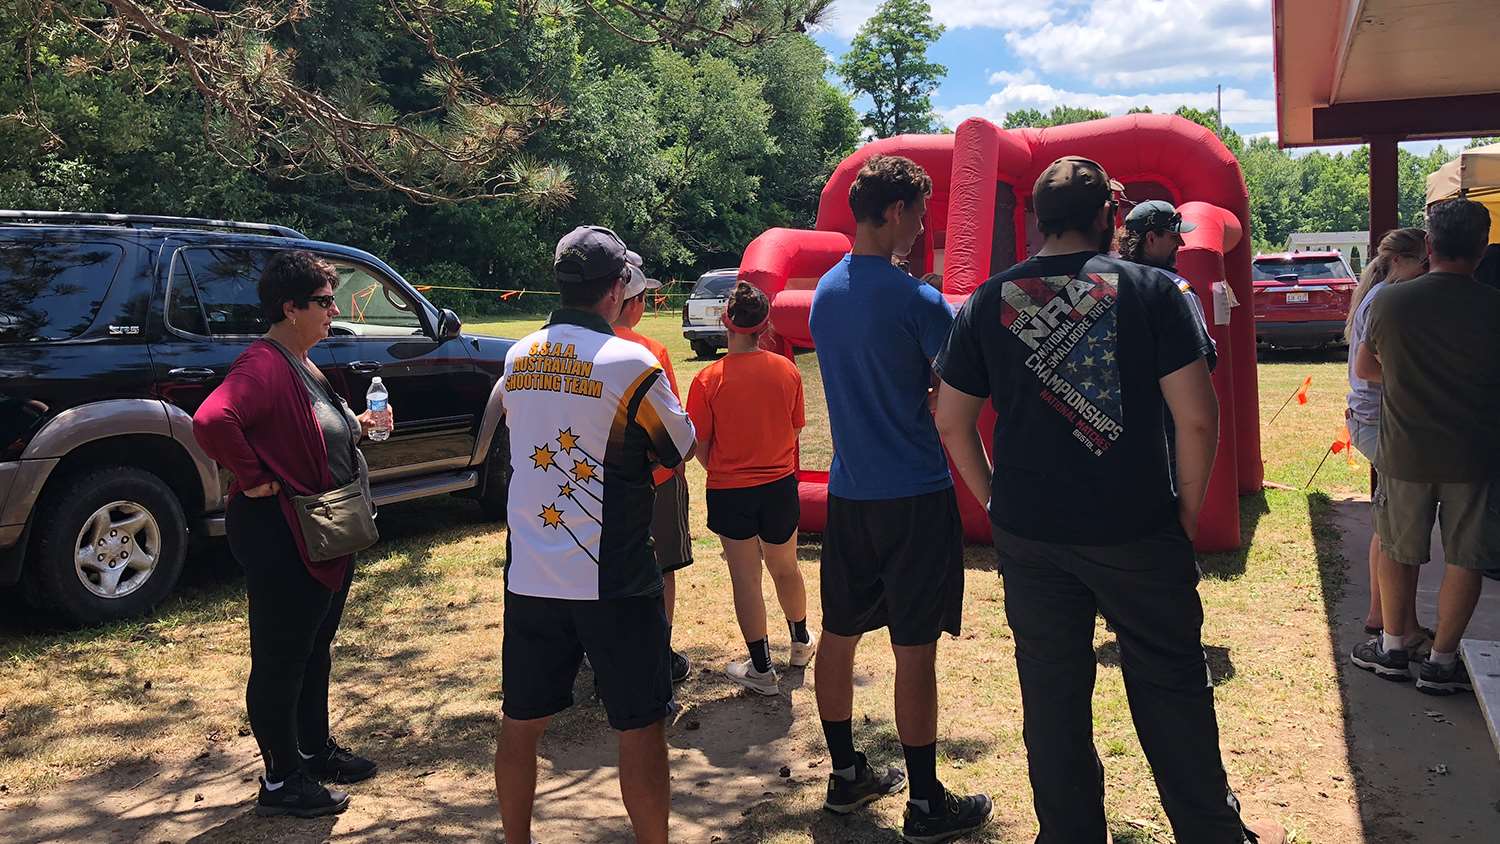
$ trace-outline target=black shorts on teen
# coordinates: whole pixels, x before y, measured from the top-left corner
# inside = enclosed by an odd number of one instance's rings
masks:
[[[661,595],[599,600],[570,600],[519,595],[506,590],[502,652],[502,712],[509,718],[526,721],[553,715],[572,706],[574,682],[584,654],[588,655],[610,726],[617,731],[640,729],[667,718],[672,694],[666,617]]]
[[[926,645],[937,640],[943,632],[957,635],[960,631],[964,582],[962,526],[955,491],[952,487],[937,492],[905,498],[881,500],[849,500],[830,495],[821,558],[821,597],[824,629],[839,636],[856,636],[888,626],[892,644],[904,646]]]
[[[707,490],[708,527],[716,534],[734,540],[746,540],[759,537],[765,543],[780,544],[787,542],[796,531],[800,518],[800,503],[797,477],[794,473],[775,481],[752,487]]]

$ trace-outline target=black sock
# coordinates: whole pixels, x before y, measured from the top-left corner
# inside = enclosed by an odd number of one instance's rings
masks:
[[[926,801],[928,812],[933,811],[937,800],[942,797],[943,791],[936,774],[936,744],[932,743],[924,746],[908,746],[903,744],[903,751],[906,762],[909,786],[909,799],[916,801]]]
[[[756,641],[747,643],[749,654],[755,671],[763,673],[771,670],[771,659],[768,638],[763,638]]]
[[[834,721],[825,720],[821,722],[832,761],[832,766],[835,771],[853,768],[857,763],[857,757],[852,737],[852,720]]]
[[[788,621],[789,629],[792,641],[798,643],[805,644],[809,643],[811,639],[806,626],[806,618],[798,621]]]

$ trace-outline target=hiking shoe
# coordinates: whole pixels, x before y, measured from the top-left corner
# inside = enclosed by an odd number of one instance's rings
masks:
[[[881,797],[900,792],[906,787],[906,774],[900,769],[891,767],[878,776],[869,766],[866,756],[862,753],[857,753],[856,777],[850,780],[836,774],[830,773],[823,809],[838,814],[849,814]]]
[[[1351,663],[1360,668],[1369,671],[1383,678],[1394,681],[1405,681],[1410,679],[1410,663],[1408,651],[1402,650],[1385,651],[1382,647],[1382,640],[1376,637],[1356,645],[1351,654]]]
[[[983,794],[959,797],[945,791],[942,799],[928,812],[923,812],[909,801],[906,808],[903,826],[903,839],[910,844],[937,844],[978,829],[988,821],[992,810],[992,803],[989,797]]]
[[[690,676],[691,670],[691,664],[687,657],[675,650],[670,653],[670,662],[671,682],[675,684],[683,682]]]
[[[312,758],[304,760],[304,766],[310,776],[319,781],[347,784],[359,782],[374,777],[378,770],[377,764],[373,761],[358,755],[340,745],[331,736],[323,750]]]
[[[809,642],[803,643],[792,641],[790,651],[789,666],[796,668],[804,668],[811,662],[816,652],[818,644],[818,639],[817,635],[809,631]]]
[[[269,790],[263,777],[255,811],[260,816],[277,816],[288,815],[300,818],[313,818],[342,813],[349,806],[349,796],[343,792],[330,790],[316,781],[303,770],[299,769],[288,776],[277,790]]]
[[[1446,665],[1439,665],[1429,658],[1423,660],[1419,666],[1416,686],[1419,691],[1432,695],[1451,695],[1461,691],[1473,692],[1471,679],[1461,658],[1456,658],[1453,662]]]
[[[1279,823],[1272,821],[1256,821],[1246,824],[1247,840],[1251,844],[1287,844],[1287,834],[1285,828]]]
[[[740,685],[750,690],[766,696],[776,696],[780,694],[778,678],[773,668],[765,672],[755,672],[752,660],[747,660],[728,664],[725,669],[726,676]]]

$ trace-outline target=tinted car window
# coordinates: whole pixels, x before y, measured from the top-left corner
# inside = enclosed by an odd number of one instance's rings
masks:
[[[1258,261],[1253,263],[1253,280],[1274,280],[1278,275],[1295,274],[1304,279],[1330,279],[1351,277],[1340,260],[1297,260],[1295,261]]]
[[[258,281],[264,268],[274,254],[271,250],[223,247],[186,249],[179,253],[187,263],[209,334],[216,336],[254,335],[263,333],[269,326],[262,313],[257,290]]]
[[[168,287],[166,306],[166,319],[169,326],[178,330],[201,336],[209,335],[207,324],[183,256],[180,252],[175,259]]]
[[[99,243],[21,241],[0,244],[0,343],[30,342],[68,339],[82,333],[93,322],[123,259],[123,251],[118,245]]]
[[[734,287],[737,279],[735,274],[706,274],[698,280],[691,294],[693,298],[726,298]]]

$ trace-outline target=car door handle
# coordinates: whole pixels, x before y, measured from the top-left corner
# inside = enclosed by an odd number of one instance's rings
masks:
[[[180,380],[191,381],[201,381],[213,378],[216,374],[213,369],[200,367],[185,367],[171,369],[168,374],[173,378]]]
[[[350,368],[355,372],[361,374],[371,375],[380,371],[382,367],[381,363],[374,361],[355,361],[350,364]]]

